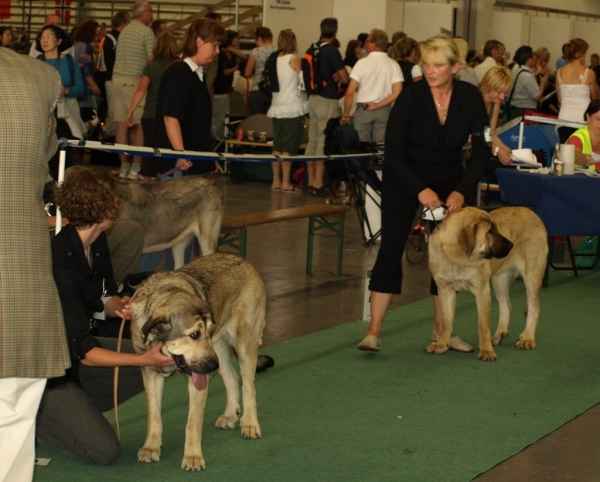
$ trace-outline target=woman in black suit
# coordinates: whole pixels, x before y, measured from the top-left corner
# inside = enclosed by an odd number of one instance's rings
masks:
[[[370,283],[371,297],[371,321],[365,337],[357,347],[362,350],[379,351],[382,324],[393,295],[401,293],[402,277],[402,256],[417,208],[421,205],[432,210],[444,205],[447,212],[458,211],[472,194],[485,171],[491,154],[483,133],[489,122],[482,97],[477,88],[465,82],[454,80],[453,76],[460,69],[458,48],[452,39],[438,36],[427,41],[420,49],[425,82],[419,82],[402,92],[392,110],[387,124],[385,158],[382,186],[382,228],[381,245]],[[436,339],[441,330],[441,311],[436,286],[432,281],[431,293],[434,299],[435,323],[432,338]],[[473,144],[473,158],[465,172],[463,166],[462,150],[470,136]],[[472,347],[453,335],[449,347],[459,351],[473,351]]]

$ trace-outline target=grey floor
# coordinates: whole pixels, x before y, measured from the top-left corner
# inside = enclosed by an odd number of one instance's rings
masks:
[[[342,277],[335,277],[336,245],[333,239],[318,239],[315,247],[312,276],[305,273],[306,248],[308,220],[291,221],[249,228],[248,233],[247,259],[257,267],[265,280],[268,296],[267,325],[264,335],[265,346],[328,328],[347,321],[361,319],[363,313],[365,273],[373,264],[377,254],[377,245],[364,247],[356,213],[353,209],[347,216]],[[521,482],[600,481],[600,445],[598,441],[600,429],[600,406],[596,406],[533,445],[476,478],[477,482],[517,481]],[[325,200],[304,194],[286,194],[271,191],[268,183],[245,182],[241,184],[232,184],[228,176],[212,177],[224,193],[226,215],[263,211],[323,202]],[[416,266],[405,262],[404,293],[394,299],[393,308],[428,297],[429,275],[425,261]]]

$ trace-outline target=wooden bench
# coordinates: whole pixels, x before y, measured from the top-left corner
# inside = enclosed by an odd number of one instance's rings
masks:
[[[228,216],[223,219],[218,246],[230,246],[237,250],[239,256],[246,257],[247,227],[305,218],[309,218],[309,224],[306,273],[312,274],[312,261],[314,236],[338,237],[337,276],[341,276],[341,271],[344,237],[344,224],[346,212],[350,210],[350,206],[344,205],[315,204],[291,208],[262,212]],[[331,234],[320,234],[323,230],[327,231]]]

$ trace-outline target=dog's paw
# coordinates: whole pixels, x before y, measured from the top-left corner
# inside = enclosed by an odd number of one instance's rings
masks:
[[[496,361],[497,357],[494,351],[490,348],[489,350],[483,349],[480,348],[478,358],[483,361]]]
[[[200,471],[206,468],[205,461],[202,455],[184,455],[181,466],[182,469],[188,471]]]
[[[432,343],[426,347],[425,351],[430,354],[441,354],[445,353],[448,349],[448,347],[449,346],[436,343]]]
[[[508,337],[509,333],[508,331],[501,331],[501,332],[493,334],[495,335],[492,338],[492,342],[494,346],[497,346],[501,344],[504,340],[504,339]]]
[[[218,418],[215,424],[215,426],[219,429],[234,429],[236,425],[238,418],[238,416],[229,416],[225,414],[222,415],[222,416]]]
[[[522,334],[519,338],[519,341],[515,344],[516,348],[524,350],[531,350],[535,349],[536,345],[535,339],[526,339],[522,337]]]
[[[138,461],[144,463],[160,462],[160,448],[156,449],[147,447],[143,447],[138,450]]]
[[[242,437],[246,439],[257,439],[261,437],[261,431],[260,427],[258,423],[254,424],[243,424],[242,422],[241,429]]]

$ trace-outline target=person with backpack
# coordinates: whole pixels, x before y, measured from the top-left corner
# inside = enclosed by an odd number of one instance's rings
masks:
[[[344,111],[340,123],[344,125],[350,122],[350,111],[355,94],[357,98],[357,108],[354,114],[354,126],[358,133],[361,141],[383,143],[385,138],[386,124],[393,104],[401,91],[404,78],[398,63],[389,57],[386,52],[388,41],[387,35],[383,30],[373,29],[365,42],[368,53],[368,56],[358,61],[350,74],[350,82],[344,98]]]
[[[309,48],[302,61],[303,76],[306,90],[310,95],[308,102],[310,122],[308,143],[304,154],[311,156],[323,154],[325,139],[325,130],[328,120],[339,116],[338,95],[338,83],[349,83],[349,77],[340,53],[332,44],[337,35],[338,23],[336,18],[326,18],[320,23],[321,35],[320,40]],[[312,161],[307,163],[308,179],[308,192],[313,195],[324,197],[328,195],[323,185],[323,176],[325,168],[325,161]]]

